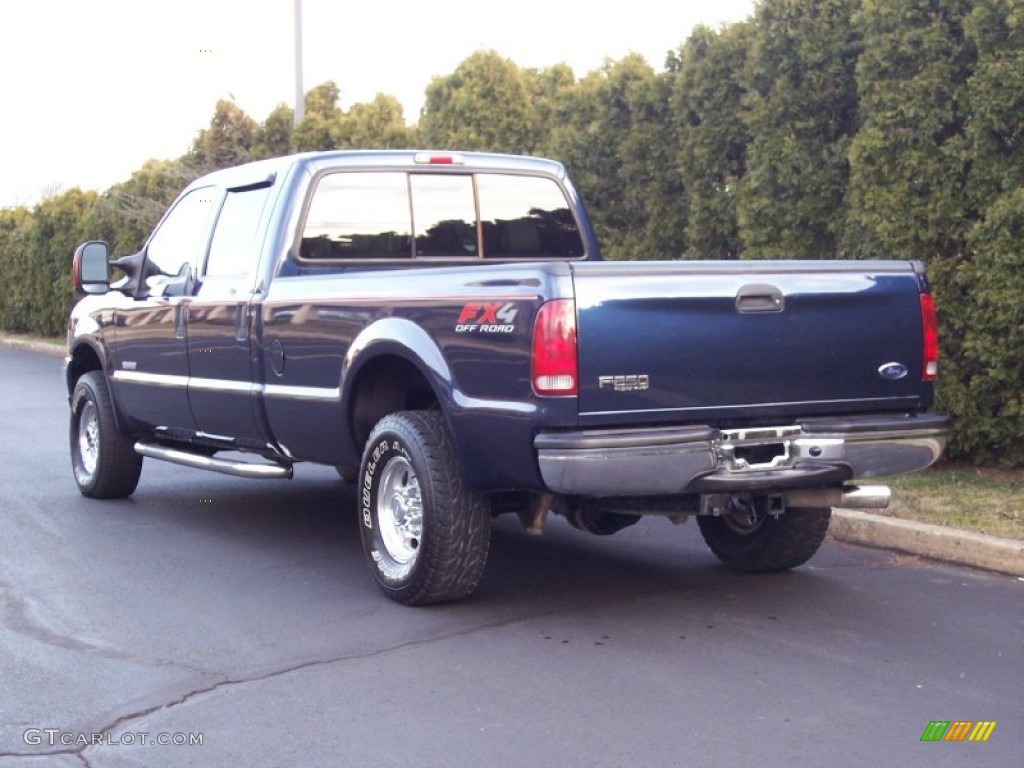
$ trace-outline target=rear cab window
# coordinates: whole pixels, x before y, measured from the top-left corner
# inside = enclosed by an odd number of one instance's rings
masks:
[[[563,192],[553,180],[537,177],[490,174],[480,174],[476,177],[479,198],[480,216],[485,251],[493,258],[553,258],[574,259],[583,256],[584,250],[577,224]]]
[[[477,218],[474,201],[473,177],[469,175],[444,175],[410,174],[410,181],[415,241],[415,257],[446,258],[476,257],[480,256]]]
[[[302,226],[298,260],[308,263],[373,262],[406,260],[449,261],[579,259],[586,254],[579,228],[562,187],[553,178],[498,172],[439,173],[394,171],[341,170],[324,173],[315,183]]]
[[[410,258],[412,230],[408,193],[407,174],[392,172],[340,172],[323,175],[317,184],[305,219],[300,252],[301,258],[312,261]]]

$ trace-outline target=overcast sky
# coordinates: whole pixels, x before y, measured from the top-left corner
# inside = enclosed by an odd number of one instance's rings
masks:
[[[102,190],[127,177],[149,158],[174,158],[186,152],[196,132],[207,125],[218,98],[231,98],[254,119],[261,122],[277,103],[294,104],[293,0],[2,0],[0,7],[0,86],[2,90],[0,207],[35,203],[47,191],[75,187]],[[601,5],[580,0],[510,0],[506,1],[432,0],[352,3],[344,0],[303,0],[305,89],[330,79],[340,86],[344,110],[381,92],[396,96],[404,105],[407,124],[416,121],[430,77],[448,74],[474,50],[494,49],[526,68],[568,62],[578,77],[632,51],[639,52],[660,72],[667,52],[680,46],[696,23],[716,26],[748,17],[755,0],[686,1],[632,0]]]

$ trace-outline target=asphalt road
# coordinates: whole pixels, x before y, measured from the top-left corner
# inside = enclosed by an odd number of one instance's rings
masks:
[[[67,766],[645,766],[1020,766],[1024,748],[1024,581],[831,542],[805,567],[788,575],[744,576],[727,571],[709,554],[692,522],[678,528],[654,519],[609,538],[588,537],[556,519],[540,539],[529,538],[512,520],[497,522],[488,570],[475,598],[457,605],[415,609],[394,605],[377,593],[360,551],[352,492],[328,468],[300,467],[293,482],[240,480],[147,460],[138,492],[127,502],[95,502],[77,494],[67,456],[67,407],[58,360],[0,348],[0,687],[0,768]],[[987,743],[921,743],[923,730],[934,720],[997,721]]]

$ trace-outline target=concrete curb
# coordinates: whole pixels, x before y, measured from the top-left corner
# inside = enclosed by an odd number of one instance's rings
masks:
[[[854,544],[901,551],[930,558],[1017,576],[1024,576],[1024,541],[1020,541],[862,512],[858,510],[834,509],[828,534],[837,541]]]
[[[65,353],[65,349],[63,345],[50,342],[23,339],[0,336],[0,346],[32,352],[58,358],[64,357]]]

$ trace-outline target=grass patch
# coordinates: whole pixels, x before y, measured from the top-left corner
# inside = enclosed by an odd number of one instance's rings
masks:
[[[1024,469],[1009,469],[987,468],[955,463],[945,463],[922,472],[879,479],[892,487],[893,497],[888,509],[878,512],[884,515],[1010,538],[1024,540]]]

